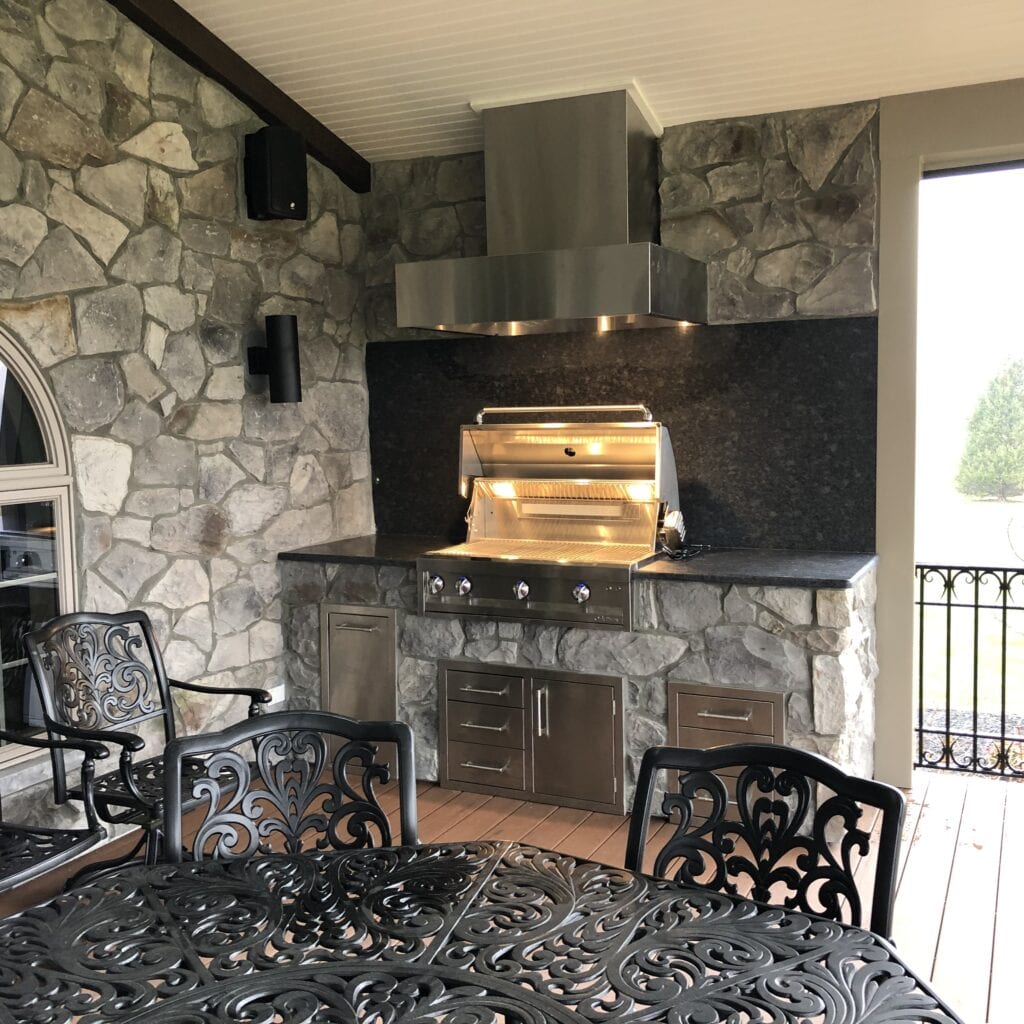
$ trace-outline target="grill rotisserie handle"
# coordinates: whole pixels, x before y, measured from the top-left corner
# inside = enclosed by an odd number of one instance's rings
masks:
[[[652,421],[653,415],[649,408],[641,404],[617,404],[613,405],[539,406],[497,407],[485,407],[476,414],[476,424],[482,424],[487,415],[515,415],[532,416],[542,413],[569,413],[573,414],[588,413],[632,412],[639,413],[645,421]]]

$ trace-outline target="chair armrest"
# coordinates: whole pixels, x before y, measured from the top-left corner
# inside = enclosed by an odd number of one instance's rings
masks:
[[[172,687],[193,692],[209,694],[225,694],[248,697],[249,701],[249,716],[254,717],[260,713],[260,705],[269,704],[273,699],[269,691],[259,688],[224,686],[212,686],[172,679],[168,679],[168,683]]]
[[[0,729],[0,739],[32,747],[50,750],[78,750],[84,754],[81,770],[83,804],[88,827],[92,832],[102,831],[98,818],[95,805],[93,787],[95,772],[94,761],[108,757],[110,752],[103,744],[89,739],[65,740],[54,740],[37,736],[21,736]]]
[[[100,744],[110,742],[121,746],[126,751],[136,752],[144,748],[145,742],[142,738],[132,733],[101,730],[88,730],[57,722],[47,717],[45,721],[47,729],[52,732],[58,732],[73,738]],[[61,745],[63,741],[58,740],[56,745]]]
[[[83,739],[73,740],[53,740],[39,736],[15,734],[5,730],[0,730],[0,740],[16,744],[51,750],[62,749],[77,750],[94,759],[102,759],[109,755],[107,748],[98,742]]]
[[[85,730],[78,727],[56,722],[45,716],[47,729],[87,741],[116,744],[122,747],[119,759],[119,772],[124,787],[139,805],[152,814],[159,814],[159,809],[141,794],[133,777],[133,754],[145,748],[145,741],[136,734],[116,731],[96,730]],[[94,766],[91,758],[87,756],[82,767],[83,801],[90,824],[95,817],[94,799],[92,783]],[[114,820],[108,815],[108,820]]]

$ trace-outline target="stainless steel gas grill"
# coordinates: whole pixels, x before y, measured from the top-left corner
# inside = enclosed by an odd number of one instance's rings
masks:
[[[417,561],[421,611],[586,624],[606,628],[631,628],[631,570],[660,554],[663,535],[680,536],[677,475],[668,430],[642,405],[622,406],[512,407],[486,408],[477,415],[476,423],[461,427],[460,492],[470,499],[466,542],[428,553]],[[608,414],[637,413],[638,420],[566,422],[565,416]],[[535,416],[558,415],[558,422],[537,422]]]

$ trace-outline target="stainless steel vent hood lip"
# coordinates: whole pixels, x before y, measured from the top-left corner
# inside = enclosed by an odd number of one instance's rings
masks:
[[[686,325],[707,321],[707,266],[683,254],[649,242],[628,243],[537,252],[406,263],[396,266],[397,326],[472,334],[508,336],[575,331],[600,331]]]

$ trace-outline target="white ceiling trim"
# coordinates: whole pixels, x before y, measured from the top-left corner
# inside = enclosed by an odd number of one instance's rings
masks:
[[[482,148],[480,117],[472,110],[497,101],[573,95],[630,82],[638,82],[657,123],[666,125],[831,104],[950,86],[1024,77],[1024,3],[1019,0],[741,0],[375,0],[179,0],[201,22],[369,160],[464,152]]]

